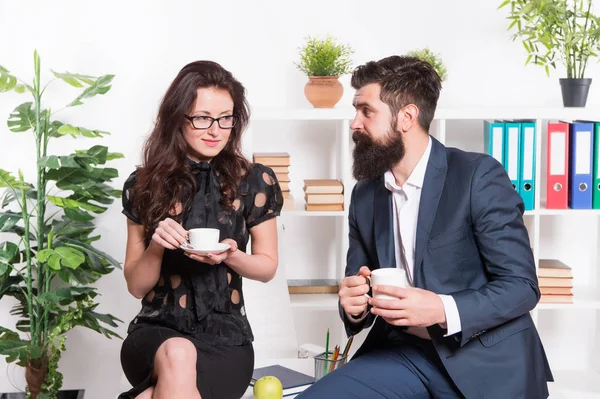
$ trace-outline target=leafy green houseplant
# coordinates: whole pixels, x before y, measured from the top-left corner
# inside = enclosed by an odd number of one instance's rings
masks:
[[[520,38],[528,54],[525,64],[534,64],[544,67],[546,74],[550,76],[550,68],[557,68],[557,64],[562,64],[566,69],[566,77],[559,79],[563,97],[563,106],[585,106],[589,89],[592,79],[586,77],[586,68],[591,60],[598,57],[600,49],[600,18],[592,13],[592,0],[504,0],[498,8],[510,7],[510,12],[507,17],[511,22],[507,30],[515,29],[512,40]]]
[[[352,63],[351,54],[354,52],[350,46],[340,43],[333,37],[329,35],[322,39],[320,39],[309,36],[303,46],[299,48],[300,63],[296,63],[296,67],[305,74],[309,79],[305,86],[304,92],[307,99],[315,108],[329,108],[334,107],[341,98],[343,94],[343,87],[339,80],[339,76],[352,72]]]
[[[415,57],[426,62],[430,63],[438,74],[443,83],[447,78],[447,69],[443,62],[441,57],[439,53],[435,53],[427,47],[415,50],[408,51],[406,55]]]
[[[96,312],[96,289],[90,285],[122,265],[109,255],[92,246],[101,237],[94,234],[94,216],[105,212],[107,208],[122,193],[109,185],[112,179],[118,177],[118,170],[104,166],[109,161],[124,157],[120,154],[108,152],[107,147],[98,145],[66,155],[52,155],[47,152],[49,140],[65,140],[65,136],[98,139],[109,133],[78,127],[55,120],[51,110],[43,107],[42,98],[48,85],[55,80],[61,80],[80,90],[79,95],[65,107],[79,106],[94,96],[106,94],[110,89],[113,75],[95,77],[70,73],[58,73],[53,71],[54,79],[43,87],[40,77],[40,58],[36,50],[34,54],[34,77],[31,85],[20,80],[0,65],[0,93],[12,91],[29,94],[34,99],[16,107],[8,118],[8,129],[15,133],[31,132],[35,138],[36,184],[26,181],[20,169],[16,175],[0,168],[0,232],[10,240],[0,243],[0,300],[10,296],[17,302],[10,313],[18,318],[15,330],[0,326],[0,352],[8,361],[24,367],[28,394],[33,398],[56,398],[62,383],[62,376],[58,369],[58,362],[65,347],[66,332],[78,325],[99,332],[109,338],[119,336],[109,328],[116,327],[118,319],[111,315]]]

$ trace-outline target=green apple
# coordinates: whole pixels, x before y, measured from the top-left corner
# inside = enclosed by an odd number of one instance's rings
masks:
[[[283,388],[281,383],[279,379],[273,376],[264,376],[255,382],[253,390],[253,394],[255,399],[282,399],[283,395]]]

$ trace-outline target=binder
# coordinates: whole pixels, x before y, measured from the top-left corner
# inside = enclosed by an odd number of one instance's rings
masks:
[[[575,121],[570,124],[570,156],[571,160],[570,165],[569,207],[573,209],[592,209],[592,185],[593,181],[592,174],[593,162],[594,124],[590,122]]]
[[[515,190],[519,191],[520,185],[520,175],[521,163],[520,156],[521,128],[520,123],[509,121],[505,123],[505,159],[506,163],[505,168],[511,181]]]
[[[600,209],[600,122],[595,122],[594,144],[594,153],[593,160],[594,158],[593,178],[592,209]]]
[[[484,120],[484,152],[497,160],[505,167],[504,147],[505,137],[504,123],[497,121]]]
[[[561,121],[557,122],[549,121],[548,126],[547,160],[546,177],[546,209],[566,209],[568,205],[568,174],[569,144],[568,135],[569,137],[569,123]]]
[[[533,210],[535,205],[535,174],[536,152],[536,125],[534,121],[520,121],[521,127],[520,166],[521,170],[519,192],[524,202],[525,210]]]

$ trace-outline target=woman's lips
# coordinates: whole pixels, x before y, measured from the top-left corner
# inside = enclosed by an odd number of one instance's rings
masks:
[[[211,140],[203,139],[203,140],[206,145],[210,147],[214,147],[218,145],[219,141],[220,140]]]

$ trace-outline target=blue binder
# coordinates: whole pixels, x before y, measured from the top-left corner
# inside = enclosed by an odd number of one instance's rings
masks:
[[[573,121],[570,125],[569,140],[570,160],[569,181],[570,179],[568,200],[570,209],[592,209],[593,167],[594,124],[590,122]]]
[[[511,121],[505,121],[505,168],[512,183],[514,188],[518,191],[520,190],[521,161],[521,127],[520,123]]]
[[[505,167],[504,145],[505,139],[505,132],[504,123],[497,121],[484,120],[484,152],[499,161]]]
[[[520,121],[521,142],[520,149],[520,181],[519,192],[524,202],[525,210],[533,210],[535,206],[536,166],[536,123],[533,121]]]

